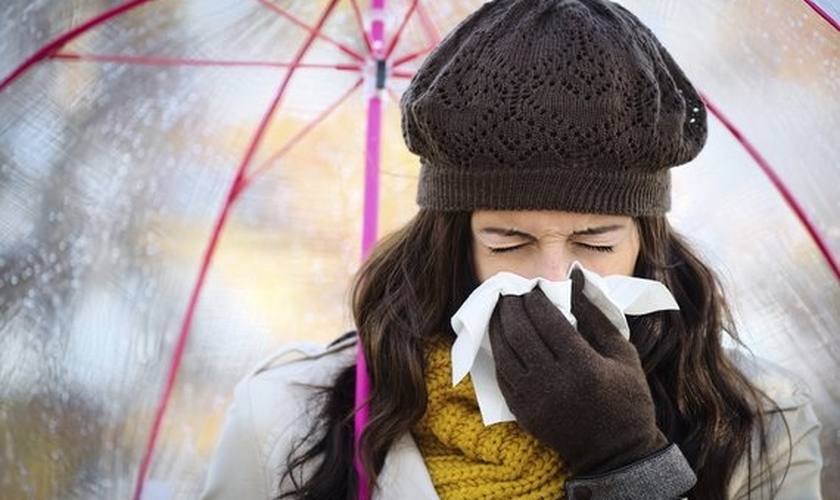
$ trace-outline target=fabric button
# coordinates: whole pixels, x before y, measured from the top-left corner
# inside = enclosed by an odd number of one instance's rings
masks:
[[[590,500],[592,497],[592,492],[590,488],[586,486],[575,486],[572,492],[573,500]]]

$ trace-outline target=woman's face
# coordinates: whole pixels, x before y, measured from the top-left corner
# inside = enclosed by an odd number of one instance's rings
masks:
[[[473,213],[471,218],[472,246],[477,278],[482,282],[500,271],[512,272],[527,278],[541,277],[554,281],[566,280],[569,267],[575,261],[600,275],[632,275],[640,246],[637,225],[631,217],[554,211],[490,211],[480,210]]]

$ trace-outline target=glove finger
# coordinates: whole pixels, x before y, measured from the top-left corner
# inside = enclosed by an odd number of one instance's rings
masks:
[[[497,363],[497,372],[500,367],[504,373],[517,366],[521,373],[528,373],[534,370],[537,366],[552,362],[553,358],[532,323],[523,304],[523,298],[519,296],[501,296],[491,317],[490,330],[490,339],[494,357]]]
[[[578,322],[577,327],[578,331],[595,350],[604,357],[620,360],[638,359],[638,354],[635,348],[628,340],[623,337],[617,327],[609,320],[605,314],[584,295],[585,277],[580,269],[574,269],[571,275],[572,283],[572,312]]]
[[[572,366],[567,362],[571,359],[579,360],[583,357],[591,358],[598,355],[587,342],[575,329],[562,313],[545,295],[541,290],[538,288],[524,296],[524,306],[535,330],[539,335],[546,348],[556,360],[564,361],[559,366]]]
[[[501,376],[507,373],[519,374],[527,371],[525,364],[516,351],[508,341],[508,336],[506,330],[506,323],[503,321],[499,306],[493,309],[489,325],[489,335],[493,358],[496,366],[497,375]]]
[[[534,377],[539,377],[540,363],[533,358],[548,351],[544,349],[542,353],[535,353],[528,350],[523,351],[523,346],[527,348],[531,343],[521,340],[534,337],[533,327],[524,312],[521,297],[501,297],[491,317],[489,333],[495,366],[495,375],[501,392],[511,411],[519,418],[522,411],[527,411],[528,400],[532,392],[531,388],[535,387]]]

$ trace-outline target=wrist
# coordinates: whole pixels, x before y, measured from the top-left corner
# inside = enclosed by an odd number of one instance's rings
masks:
[[[598,474],[576,476],[567,480],[565,487],[568,500],[594,500],[618,498],[656,500],[677,498],[692,488],[696,481],[696,476],[676,444],[671,444],[642,459],[614,470]]]

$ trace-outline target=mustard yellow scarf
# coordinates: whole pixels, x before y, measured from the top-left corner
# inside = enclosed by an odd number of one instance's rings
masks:
[[[428,394],[428,406],[424,416],[414,429],[414,435],[437,492],[442,500],[477,499],[553,499],[564,498],[563,487],[567,470],[556,453],[543,445],[513,422],[500,423],[485,427],[482,421],[473,387],[469,377],[452,388],[450,352],[451,343],[441,339],[430,343],[427,349],[426,383]]]

